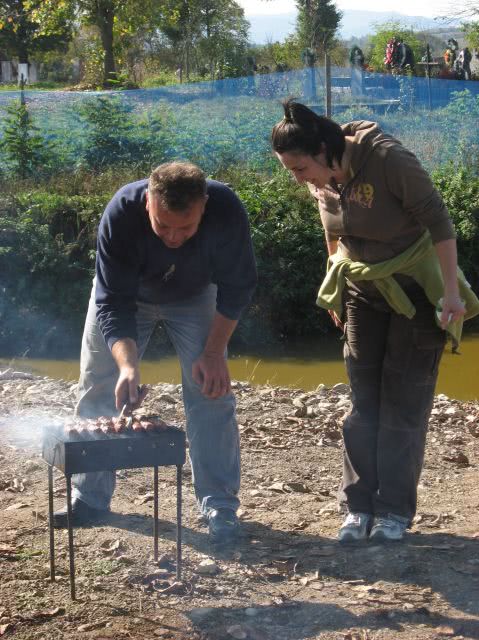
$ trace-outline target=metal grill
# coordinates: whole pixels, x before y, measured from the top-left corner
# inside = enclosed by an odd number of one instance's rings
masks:
[[[50,579],[55,580],[53,511],[53,466],[65,473],[67,492],[67,511],[71,597],[75,600],[75,573],[73,539],[71,492],[71,474],[149,467],[153,467],[154,503],[154,558],[158,561],[158,467],[175,465],[177,469],[177,579],[181,580],[181,527],[182,511],[181,507],[182,467],[186,458],[186,439],[184,431],[176,427],[170,426],[162,431],[143,432],[105,433],[96,434],[89,431],[81,432],[73,437],[66,434],[63,427],[53,427],[44,431],[42,455],[48,466],[49,525],[50,547]]]

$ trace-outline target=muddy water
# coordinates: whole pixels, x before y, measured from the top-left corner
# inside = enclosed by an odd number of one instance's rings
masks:
[[[338,382],[347,382],[341,355],[342,344],[335,336],[326,341],[318,341],[295,346],[293,350],[280,356],[270,353],[233,355],[230,360],[231,375],[234,379],[247,380],[254,384],[270,384],[280,386],[289,386],[310,390],[314,389],[320,384],[332,385]],[[479,334],[465,336],[461,345],[461,355],[452,355],[449,346],[442,360],[437,392],[462,400],[472,400],[479,399]],[[74,360],[40,360],[30,359],[4,360],[0,359],[0,371],[8,366],[55,378],[74,380],[78,377],[79,362]],[[145,360],[141,366],[142,383],[155,383],[160,381],[176,383],[180,381],[180,370],[176,357],[167,357],[160,360]]]

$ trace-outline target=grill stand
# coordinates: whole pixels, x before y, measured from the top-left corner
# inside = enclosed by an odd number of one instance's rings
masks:
[[[71,487],[71,474],[66,474],[67,504],[67,520],[69,555],[69,566],[70,588],[71,599],[76,600],[74,554],[73,537]],[[177,472],[176,476],[177,480],[177,517],[176,540],[176,556],[177,561],[176,570],[176,577],[177,581],[181,581],[182,567],[182,548],[181,550],[182,539],[182,465],[176,465]],[[54,532],[53,521],[53,466],[48,463],[48,494],[49,516],[49,539],[50,561],[50,580],[54,582],[55,578]],[[154,494],[154,560],[158,562],[158,523],[158,466],[153,466],[153,472]]]

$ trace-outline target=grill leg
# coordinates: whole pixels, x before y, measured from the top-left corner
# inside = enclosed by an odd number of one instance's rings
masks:
[[[49,518],[49,538],[50,560],[50,579],[53,583],[55,580],[55,569],[54,546],[54,538],[53,515],[53,469],[52,465],[48,465],[48,496]]]
[[[182,568],[182,547],[181,549],[182,541],[182,465],[177,465],[177,531],[176,535],[177,549],[177,562],[176,577],[179,582],[181,580]]]
[[[74,559],[73,536],[72,520],[73,520],[72,512],[71,491],[71,475],[67,475],[66,478],[67,500],[67,517],[68,533],[69,555],[70,577],[70,587],[72,600],[76,600],[75,589],[75,574]]]
[[[154,560],[158,562],[158,468],[156,465],[154,468]]]

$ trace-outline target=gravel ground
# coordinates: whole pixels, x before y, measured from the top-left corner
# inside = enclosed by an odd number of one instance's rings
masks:
[[[0,377],[0,636],[22,639],[105,638],[162,638],[197,640],[337,640],[479,638],[479,493],[478,482],[479,444],[479,405],[436,396],[428,440],[425,467],[419,490],[419,512],[403,543],[342,548],[335,539],[342,518],[334,501],[341,470],[341,422],[349,407],[349,388],[341,383],[330,389],[321,385],[315,392],[273,387],[255,387],[235,381],[242,445],[241,538],[233,548],[209,545],[205,525],[198,517],[191,485],[191,471],[185,465],[183,581],[175,581],[175,469],[160,467],[160,560],[153,561],[152,469],[120,471],[111,514],[102,524],[74,531],[77,597],[73,603],[69,595],[67,532],[56,532],[57,581],[49,582],[47,473],[41,457],[42,428],[73,413],[75,384],[5,370]],[[159,414],[172,424],[185,425],[179,386],[159,384],[152,388],[142,411]],[[54,472],[55,506],[63,506],[66,490],[62,473]]]

